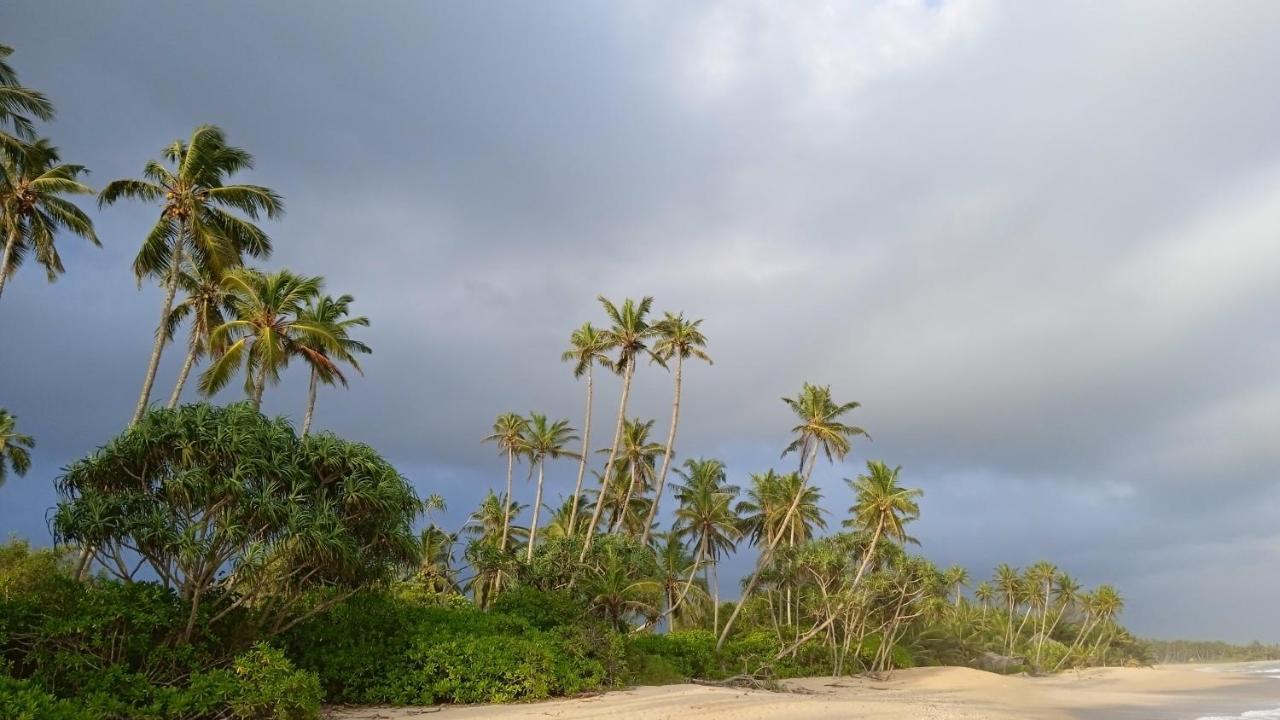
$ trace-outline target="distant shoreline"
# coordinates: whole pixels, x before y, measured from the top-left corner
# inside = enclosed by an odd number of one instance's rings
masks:
[[[1039,678],[999,675],[959,667],[923,668],[898,671],[886,682],[857,677],[796,679],[785,682],[796,694],[691,685],[649,686],[616,691],[593,697],[524,704],[444,707],[431,715],[442,720],[491,718],[502,720],[617,718],[640,720],[794,720],[852,718],[875,720],[1154,720],[1198,717],[1203,714],[1236,715],[1245,711],[1280,707],[1280,686],[1275,679],[1241,673],[1201,671],[1228,664],[1196,664],[1143,668],[1100,668]],[[422,717],[423,708],[359,708],[330,711],[333,720],[405,720]]]

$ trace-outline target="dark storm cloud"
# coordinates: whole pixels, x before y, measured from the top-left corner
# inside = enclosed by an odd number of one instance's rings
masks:
[[[49,134],[99,182],[138,173],[144,160],[200,122],[217,122],[259,159],[251,178],[285,193],[289,214],[270,228],[278,250],[271,264],[327,276],[332,291],[354,293],[375,352],[350,390],[321,393],[318,423],[376,444],[426,491],[448,495],[455,523],[502,467],[478,440],[497,411],[538,409],[579,420],[580,389],[557,358],[571,327],[600,316],[593,297],[655,294],[659,305],[705,318],[716,366],[690,368],[680,451],[726,457],[736,478],[776,463],[791,423],[778,399],[809,379],[865,404],[857,419],[875,435],[842,467],[818,471],[834,509],[852,500],[843,482],[867,457],[884,457],[927,491],[918,532],[930,556],[984,573],[995,563],[1053,559],[1091,583],[1114,581],[1129,595],[1129,622],[1141,633],[1280,639],[1271,608],[1280,540],[1274,527],[1280,386],[1276,311],[1280,306],[1280,95],[1275,88],[1277,5],[1244,1],[1212,6],[1141,2],[1069,7],[960,0],[811,6],[790,3],[518,5],[278,3],[10,3],[0,10],[0,26],[26,81],[52,95],[61,114]],[[128,266],[152,210],[119,205],[97,214],[104,251],[64,242],[69,274],[53,287],[24,270],[0,302],[0,399],[40,441],[36,471],[0,493],[0,527],[39,536],[57,469],[117,432],[133,403],[160,299],[154,287],[135,292]],[[639,378],[635,413],[666,419],[667,378],[649,371]],[[299,415],[306,384],[296,371],[267,395],[267,411]],[[179,358],[169,356],[157,387],[166,395]],[[1228,608],[1204,584],[1235,587]],[[616,400],[607,389],[598,406],[606,418]]]

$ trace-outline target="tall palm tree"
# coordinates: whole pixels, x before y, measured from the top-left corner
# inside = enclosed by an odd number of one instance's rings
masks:
[[[66,270],[54,242],[59,231],[66,231],[86,239],[96,246],[100,246],[90,218],[64,195],[94,194],[79,178],[88,172],[83,166],[61,163],[58,150],[45,139],[40,139],[31,144],[14,147],[0,146],[0,229],[4,231],[3,252],[0,256],[0,294],[8,279],[21,263],[28,250],[34,251],[36,261],[43,265],[50,283]]]
[[[905,531],[906,524],[920,517],[917,500],[923,493],[920,489],[905,488],[898,484],[901,466],[889,468],[883,461],[867,461],[867,472],[854,479],[845,481],[855,490],[856,498],[854,505],[849,510],[852,516],[844,525],[856,529],[872,539],[852,583],[855,588],[875,555],[877,544],[883,539],[899,543],[915,542]]]
[[[372,353],[371,348],[363,342],[350,338],[351,328],[369,326],[369,321],[365,316],[350,317],[350,304],[355,300],[351,295],[345,294],[335,299],[327,295],[312,299],[298,315],[298,321],[323,329],[323,332],[303,335],[298,342],[300,354],[310,368],[310,379],[308,399],[301,434],[306,436],[312,423],[318,383],[334,386],[336,382],[346,387],[346,379],[336,365],[340,362],[349,365],[362,374],[356,355]]]
[[[578,458],[578,453],[568,450],[565,445],[578,438],[566,419],[549,422],[546,416],[538,413],[531,413],[523,433],[522,450],[530,460],[531,468],[536,467],[538,474],[535,499],[526,555],[526,562],[531,561],[536,540],[539,514],[542,503],[545,461],[549,458],[554,459],[562,457]]]
[[[722,461],[711,459],[686,460],[684,471],[675,471],[685,481],[674,488],[679,505],[676,510],[673,533],[690,539],[696,549],[689,584],[701,564],[714,571],[722,557],[733,550],[742,533],[742,521],[734,509],[733,503],[739,492],[738,487],[725,483],[725,469]],[[713,632],[718,629],[718,583],[706,578],[713,595]]]
[[[1025,573],[1030,610],[1037,611],[1039,616],[1033,623],[1036,639],[1035,667],[1039,667],[1046,632],[1048,628],[1048,618],[1051,606],[1054,583],[1058,573],[1057,567],[1046,561],[1040,561],[1029,567]]]
[[[30,467],[30,450],[34,448],[35,442],[32,437],[18,432],[16,425],[17,418],[6,410],[0,408],[0,486],[4,485],[10,468],[19,477],[25,476]]]
[[[800,455],[799,473],[803,479],[802,488],[808,484],[819,451],[823,452],[829,461],[841,460],[851,451],[851,439],[856,436],[870,437],[862,428],[843,423],[840,417],[861,406],[856,402],[840,404],[833,400],[828,386],[816,386],[806,382],[797,398],[781,398],[801,421],[791,430],[797,436],[783,451],[782,456],[797,450]],[[771,562],[773,553],[782,537],[779,533],[770,542],[758,559],[756,567],[744,587],[743,594],[718,638],[717,651],[721,650],[736,619],[744,606],[762,571]],[[801,492],[797,492],[781,523],[788,526],[792,516],[805,495]]]
[[[982,581],[974,588],[974,597],[981,605],[983,609],[983,613],[984,617],[989,606],[995,595],[991,583],[987,581]]]
[[[650,440],[649,434],[654,424],[653,420],[643,422],[637,418],[625,422],[620,449],[607,449],[618,457],[615,466],[619,480],[624,483],[620,501],[615,505],[608,532],[614,532],[620,525],[629,533],[634,525],[638,525],[640,517],[630,518],[633,496],[643,497],[646,490],[652,485],[657,455],[662,452],[662,445]],[[643,528],[634,528],[638,534],[643,532]]]
[[[568,534],[573,535],[576,528],[577,513],[587,464],[591,429],[593,397],[593,370],[597,363],[611,369],[611,364],[606,353],[610,349],[606,335],[588,322],[572,332],[570,339],[570,347],[562,355],[562,361],[574,363],[574,378],[586,377],[586,406],[584,416],[584,423],[578,473],[567,527]]]
[[[192,322],[188,343],[188,352],[167,405],[170,410],[177,406],[191,370],[197,360],[206,355],[214,356],[224,348],[214,348],[210,343],[213,330],[227,321],[234,312],[231,297],[224,287],[223,277],[186,261],[179,277],[179,285],[185,293],[185,299],[173,307],[166,328],[167,342],[172,340],[183,321],[190,317]]]
[[[1023,580],[1017,569],[1003,563],[995,568],[994,584],[999,596],[1003,599],[1007,615],[1006,620],[1006,654],[1012,654],[1014,642],[1013,625],[1016,609],[1022,595]]]
[[[135,425],[147,408],[166,339],[165,330],[175,298],[184,261],[190,261],[213,274],[242,264],[245,255],[263,259],[272,252],[269,237],[253,223],[260,217],[274,218],[283,213],[283,202],[277,193],[263,186],[244,184],[229,185],[225,182],[232,174],[253,167],[252,155],[242,149],[229,145],[222,130],[209,124],[197,127],[187,141],[176,141],[162,150],[163,162],[151,160],[144,167],[144,179],[123,179],[110,182],[99,195],[99,205],[106,206],[125,198],[161,205],[160,217],[144,241],[132,267],[139,283],[148,276],[157,278],[165,289],[159,324],[140,395],[130,425]]]
[[[35,125],[33,120],[48,121],[54,117],[54,108],[51,102],[41,93],[20,84],[17,74],[6,60],[14,51],[10,46],[0,45],[0,150],[10,150],[18,148],[25,142],[31,140],[35,133]]]
[[[962,566],[954,565],[947,568],[943,573],[943,584],[950,591],[954,593],[952,604],[957,607],[960,605],[962,589],[970,584],[970,577],[967,569]]]
[[[620,308],[603,296],[598,296],[600,301],[612,323],[610,329],[604,332],[604,341],[609,349],[617,352],[617,358],[611,362],[611,368],[622,376],[622,388],[611,451],[602,474],[601,498],[607,497],[614,464],[624,428],[627,407],[636,363],[641,355],[646,355],[662,364],[654,356],[647,344],[654,332],[647,320],[654,298],[646,296],[638,303],[626,298]],[[591,531],[586,535],[579,561],[584,562],[592,544],[605,503],[597,502],[590,525]]]
[[[323,291],[323,279],[318,276],[306,277],[284,270],[268,274],[249,268],[236,268],[225,273],[223,284],[230,297],[236,317],[215,328],[211,335],[211,344],[224,349],[200,378],[200,390],[208,396],[224,387],[242,364],[245,369],[245,389],[255,409],[260,407],[267,380],[278,382],[281,371],[293,356],[303,355],[303,343],[323,346],[334,354],[340,347],[329,326],[307,321],[301,317],[308,303]],[[308,357],[313,361],[323,360],[312,352]],[[338,372],[334,364],[331,371]]]
[[[671,420],[654,498],[642,538],[642,543],[647,543],[662,496],[668,470],[672,458],[680,411],[683,362],[689,358],[701,359],[712,365],[711,357],[705,352],[706,338],[700,330],[702,319],[690,321],[681,314],[667,312],[662,320],[654,324],[658,339],[654,346],[654,354],[668,365],[674,359],[673,380],[673,396]]]
[[[522,453],[524,435],[527,422],[523,416],[513,412],[504,412],[497,417],[492,427],[492,433],[484,438],[482,442],[497,442],[500,453],[505,454],[507,459],[506,491],[502,503],[509,505],[513,502],[513,473],[515,458]],[[499,547],[502,551],[506,551],[510,515],[503,517],[503,522]]]

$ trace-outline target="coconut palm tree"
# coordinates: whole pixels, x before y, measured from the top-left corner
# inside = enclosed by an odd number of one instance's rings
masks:
[[[222,283],[229,296],[236,317],[216,327],[211,334],[211,345],[224,349],[201,376],[200,389],[205,395],[212,395],[225,386],[242,364],[245,370],[245,389],[255,409],[260,408],[267,380],[278,384],[280,372],[294,356],[306,355],[309,362],[329,362],[331,372],[340,372],[332,360],[313,352],[307,353],[303,347],[325,347],[332,356],[343,350],[331,326],[306,320],[303,316],[308,303],[321,294],[324,280],[319,276],[305,277],[283,270],[268,274],[249,268],[236,268],[226,272]]]
[[[166,339],[165,331],[174,302],[184,261],[188,261],[213,274],[241,265],[245,255],[263,259],[272,252],[269,237],[254,222],[260,217],[275,218],[283,213],[283,202],[277,193],[263,186],[244,184],[226,185],[229,176],[253,166],[251,154],[227,143],[222,129],[206,124],[195,129],[187,141],[176,141],[161,151],[164,162],[151,160],[144,167],[144,179],[123,179],[110,182],[98,196],[101,207],[125,198],[160,204],[160,217],[144,240],[132,267],[139,285],[144,277],[156,277],[165,289],[159,324],[140,395],[130,425],[135,425],[147,408]]]
[[[845,424],[839,418],[860,406],[857,402],[838,404],[833,401],[829,386],[818,386],[804,383],[800,394],[795,398],[783,398],[783,402],[795,413],[801,422],[791,430],[797,436],[783,451],[782,456],[794,451],[800,454],[800,463],[798,471],[808,483],[819,452],[823,452],[829,461],[842,460],[851,449],[851,439],[856,436],[870,437],[862,428]]]
[[[637,577],[633,569],[626,564],[625,560],[610,548],[598,569],[588,582],[589,611],[603,619],[618,631],[626,629],[628,618],[636,614],[650,620],[658,615],[657,605],[661,600],[662,587],[658,581],[648,577]]]
[[[478,509],[468,516],[460,533],[469,537],[464,555],[474,573],[463,585],[464,591],[471,592],[478,606],[485,608],[493,597],[514,577],[511,566],[513,558],[498,544],[505,528],[510,538],[518,542],[527,536],[528,530],[515,524],[514,519],[523,511],[523,506],[515,502],[505,503],[490,490],[482,501]]]
[[[733,503],[740,489],[725,482],[725,469],[722,461],[711,459],[691,459],[686,461],[684,471],[675,471],[685,481],[673,488],[680,506],[676,510],[673,533],[689,539],[696,549],[693,572],[703,565],[712,573],[722,557],[733,550],[742,533],[742,521],[735,511]],[[718,583],[707,577],[707,583],[713,593],[713,633],[718,627]]]
[[[170,410],[177,406],[191,370],[198,359],[206,355],[214,356],[225,348],[213,348],[210,343],[213,329],[225,323],[234,313],[231,297],[224,287],[222,276],[187,262],[179,275],[179,285],[185,293],[185,299],[173,307],[166,328],[167,342],[172,341],[178,329],[188,317],[192,322],[188,343],[188,352],[167,405]]]
[[[664,609],[663,616],[669,617],[672,629],[693,627],[705,617],[704,607],[712,601],[704,582],[695,580],[699,568],[696,557],[688,551],[683,538],[674,532],[656,534],[659,544],[656,550],[659,574],[657,579],[660,584]]]
[[[562,354],[562,361],[574,363],[574,378],[586,377],[586,406],[584,414],[584,423],[578,473],[566,530],[569,535],[573,535],[576,528],[577,515],[589,450],[593,403],[593,370],[597,363],[611,369],[611,363],[606,353],[610,348],[606,335],[587,322],[571,333],[569,349]]]
[[[30,468],[30,450],[34,448],[35,442],[32,437],[18,432],[16,425],[17,418],[6,410],[0,408],[0,486],[4,485],[10,468],[19,477],[24,477]]]
[[[1023,593],[1022,588],[1023,584],[1022,579],[1017,569],[1003,563],[995,568],[994,584],[998,595],[1004,602],[1006,613],[1006,633],[1005,654],[1012,654],[1014,642],[1013,624],[1017,606]]]
[[[672,414],[661,466],[658,474],[656,491],[641,541],[647,543],[660,504],[667,475],[674,449],[674,445],[680,414],[683,363],[687,358],[696,358],[712,364],[710,356],[705,352],[706,338],[700,330],[702,319],[689,321],[681,314],[668,313],[653,326],[658,338],[654,346],[654,355],[669,365],[674,359]]]
[[[455,593],[459,591],[457,574],[453,566],[453,546],[457,541],[457,535],[449,533],[432,523],[423,530],[420,537],[421,559],[418,570],[419,578],[428,591],[436,593]]]
[[[44,267],[48,280],[52,283],[65,269],[55,243],[57,233],[64,231],[84,238],[96,246],[100,246],[90,218],[76,205],[64,196],[95,192],[79,180],[87,171],[83,166],[61,163],[58,150],[45,139],[40,139],[31,144],[14,147],[0,146],[0,229],[4,232],[3,252],[0,256],[0,294],[9,277],[15,272],[28,251],[33,251],[36,261]]]
[[[602,475],[603,481],[600,494],[601,498],[607,497],[614,464],[624,428],[627,406],[636,364],[641,355],[647,355],[661,365],[661,360],[654,356],[647,344],[654,332],[647,320],[654,298],[646,296],[638,303],[626,298],[620,308],[603,296],[598,296],[600,301],[612,323],[610,329],[604,332],[604,342],[609,349],[617,353],[616,360],[611,361],[612,370],[622,376],[622,388],[611,450]],[[595,535],[594,529],[599,527],[600,514],[604,507],[604,502],[597,502],[590,525],[591,531],[586,536],[580,556],[580,562],[585,561]]]
[[[657,455],[662,452],[663,446],[650,440],[649,436],[654,424],[653,420],[643,422],[637,418],[625,422],[621,449],[606,449],[617,458],[615,465],[619,479],[624,483],[620,501],[615,507],[609,526],[609,532],[613,532],[621,525],[625,531],[640,534],[644,530],[633,526],[639,524],[640,517],[631,519],[632,497],[643,497],[646,490],[652,485]],[[646,513],[645,517],[652,517]]]
[[[372,353],[371,347],[350,337],[351,328],[368,327],[369,321],[365,316],[350,317],[350,304],[355,300],[351,295],[345,294],[335,299],[327,295],[311,300],[297,316],[301,323],[323,328],[323,332],[303,335],[298,342],[299,352],[310,369],[310,379],[308,400],[301,432],[303,436],[307,435],[312,422],[318,383],[347,386],[347,380],[336,365],[343,362],[362,374],[356,355]]]
[[[970,582],[970,577],[967,569],[962,566],[954,565],[943,571],[943,583],[948,590],[955,594],[952,604],[957,607],[960,605],[962,588],[968,586]]]
[[[901,466],[889,468],[883,461],[867,461],[867,472],[852,480],[845,480],[856,493],[855,504],[848,509],[852,517],[843,524],[872,538],[852,584],[855,588],[875,555],[877,545],[882,539],[903,544],[917,542],[905,533],[905,525],[919,517],[919,507],[916,500],[923,494],[922,490],[902,487],[898,482]]]
[[[991,583],[987,581],[983,581],[976,586],[974,590],[974,597],[981,605],[983,609],[983,615],[984,617],[989,606],[995,595]]]
[[[1048,618],[1051,605],[1054,583],[1058,573],[1056,566],[1046,561],[1040,561],[1030,566],[1025,573],[1029,611],[1038,612],[1038,616],[1033,623],[1036,639],[1035,667],[1039,667],[1046,632],[1048,628]]]
[[[526,562],[531,561],[537,536],[538,519],[542,501],[545,462],[548,458],[555,459],[563,457],[578,458],[578,453],[568,450],[565,445],[577,439],[574,429],[570,427],[567,419],[549,422],[546,416],[538,413],[531,413],[522,436],[521,448],[531,464],[531,469],[536,467],[538,475],[532,521],[530,526],[526,557]]]
[[[492,433],[481,441],[497,443],[500,453],[505,454],[507,459],[506,492],[502,501],[509,506],[513,501],[513,472],[515,459],[522,453],[524,435],[527,422],[521,415],[513,412],[504,412],[497,417],[492,427]],[[503,517],[503,522],[499,547],[502,551],[506,551],[510,515]]]
[[[0,45],[0,151],[17,149],[24,143],[32,139],[35,133],[35,124],[33,120],[48,121],[54,117],[54,108],[51,102],[41,93],[20,84],[17,74],[6,60],[14,51],[11,47]]]

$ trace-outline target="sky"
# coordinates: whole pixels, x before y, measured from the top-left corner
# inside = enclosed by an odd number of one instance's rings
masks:
[[[241,181],[270,185],[286,197],[286,216],[264,224],[277,250],[265,266],[321,275],[373,323],[361,336],[375,349],[349,389],[321,389],[316,425],[376,446],[425,494],[446,496],[445,526],[458,526],[488,488],[504,482],[505,462],[481,440],[500,411],[540,411],[581,426],[584,387],[558,358],[575,326],[606,321],[595,298],[655,296],[655,307],[702,318],[714,364],[687,368],[677,457],[721,457],[734,481],[795,460],[779,457],[794,423],[782,401],[806,381],[829,386],[837,400],[863,403],[851,418],[870,432],[845,460],[814,471],[836,526],[853,498],[844,482],[872,458],[903,466],[902,481],[925,491],[915,532],[929,558],[985,578],[996,564],[1051,560],[1089,585],[1110,581],[1127,597],[1126,625],[1144,636],[1280,641],[1279,595],[1280,259],[1280,2],[1256,1],[1027,3],[1010,1],[732,2],[84,2],[27,0],[0,4],[0,37],[24,83],[48,93],[59,115],[46,129],[67,160],[89,166],[91,185],[140,175],[144,162],[203,122],[216,124],[257,159]],[[31,473],[0,488],[0,531],[46,542],[56,476],[124,428],[138,394],[162,298],[154,283],[137,287],[129,266],[157,209],[126,202],[93,212],[103,249],[69,236],[59,241],[68,273],[51,285],[33,265],[22,268],[0,299],[0,402],[38,442]],[[641,366],[632,411],[665,431],[672,387],[667,372]],[[300,365],[267,392],[263,411],[301,419],[308,383]],[[547,467],[550,498],[569,492],[577,467],[566,461]],[[617,382],[599,381],[597,429],[616,413]],[[155,397],[167,398],[182,357],[167,353]],[[748,551],[721,571],[728,592],[753,559]],[[216,400],[239,399],[238,382]]]

